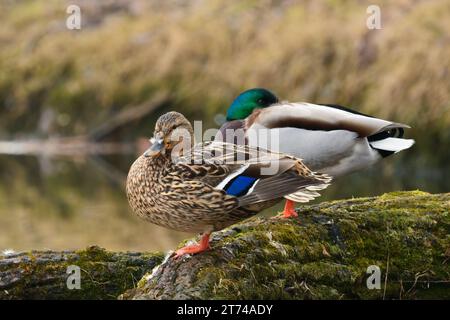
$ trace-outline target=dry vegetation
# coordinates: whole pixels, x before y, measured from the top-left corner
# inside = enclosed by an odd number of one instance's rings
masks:
[[[450,107],[450,2],[446,0],[420,1],[377,1],[382,11],[382,30],[369,31],[366,26],[368,1],[227,1],[223,0],[201,1],[76,1],[82,9],[82,31],[69,31],[65,27],[67,1],[23,1],[2,1],[0,8],[0,80],[1,134],[20,131],[34,133],[41,113],[47,109],[55,109],[57,117],[51,131],[63,134],[82,133],[104,121],[116,110],[150,99],[156,91],[169,89],[172,96],[172,108],[186,112],[192,118],[203,118],[213,125],[213,115],[224,112],[231,99],[242,90],[250,87],[263,86],[272,89],[283,99],[338,103],[355,107],[362,111],[408,123],[419,129],[414,132],[416,137],[424,133],[449,141]]]

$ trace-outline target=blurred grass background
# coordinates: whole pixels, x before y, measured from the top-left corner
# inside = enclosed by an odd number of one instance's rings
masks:
[[[170,102],[149,117],[117,132],[112,139],[131,142],[139,136],[150,136],[157,116],[170,109],[182,112],[191,120],[204,120],[204,129],[218,126],[214,121],[216,114],[224,114],[228,105],[238,93],[248,88],[261,86],[272,90],[283,100],[342,104],[375,116],[409,124],[414,128],[406,133],[418,141],[413,149],[354,179],[346,196],[383,192],[386,179],[391,179],[389,186],[396,189],[423,188],[436,192],[448,191],[450,150],[450,0],[359,1],[353,0],[290,1],[262,0],[228,1],[224,0],[162,1],[114,1],[2,0],[0,4],[0,139],[82,135],[90,132],[121,111],[150,100],[159,92],[168,92]],[[155,237],[137,220],[130,220],[123,193],[101,178],[95,179],[95,168],[85,167],[87,160],[56,166],[51,173],[42,173],[39,160],[3,158],[1,162],[0,217],[4,223],[0,230],[0,247],[11,246],[27,248],[44,246],[67,248],[95,242],[113,249],[147,249],[172,247],[183,235],[168,232],[167,241],[150,244]],[[79,4],[82,14],[82,30],[68,30],[65,24],[68,4]],[[367,5],[380,5],[382,30],[369,30],[366,25]],[[403,179],[407,176],[433,179],[425,187]],[[110,231],[85,228],[86,221],[102,224]],[[59,239],[63,234],[71,234],[75,242]],[[18,217],[34,227],[17,226]],[[44,115],[52,114],[51,121],[42,126]],[[329,197],[339,194],[338,186],[330,189]],[[51,227],[45,226],[50,217],[56,217]],[[68,227],[68,218],[76,221],[73,227]],[[67,166],[75,167],[74,171],[64,171]],[[421,170],[405,170],[410,165]],[[67,186],[78,185],[76,192]],[[135,234],[145,242],[135,240]],[[403,178],[393,179],[395,173]],[[128,168],[129,160],[121,167]]]
[[[172,98],[171,108],[183,111],[193,118],[201,118],[213,125],[212,119],[216,113],[224,113],[231,100],[241,91],[250,87],[260,86],[270,88],[285,100],[341,103],[378,116],[408,123],[414,127],[414,134],[434,134],[437,139],[449,140],[450,108],[450,2],[445,0],[407,1],[375,1],[382,9],[382,30],[368,30],[366,26],[366,8],[373,1],[345,1],[335,0],[313,1],[226,1],[222,0],[200,1],[76,1],[82,9],[82,29],[72,31],[65,28],[66,6],[74,1],[1,1],[0,14],[2,25],[0,32],[0,99],[2,108],[1,133],[34,132],[41,112],[49,107],[59,114],[52,130],[60,134],[80,134],[106,120],[112,112],[150,99],[158,90],[169,90]]]

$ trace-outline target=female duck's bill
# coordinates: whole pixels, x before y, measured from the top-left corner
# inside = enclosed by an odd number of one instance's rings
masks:
[[[145,151],[144,154],[145,157],[150,157],[155,156],[159,154],[163,151],[164,147],[164,143],[163,139],[161,139],[151,138],[150,141],[151,145],[148,150]]]

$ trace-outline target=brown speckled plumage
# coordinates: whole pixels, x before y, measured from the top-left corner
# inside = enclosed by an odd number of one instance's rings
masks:
[[[261,210],[271,206],[287,194],[304,191],[307,195],[309,187],[325,188],[330,179],[326,176],[314,174],[298,159],[280,154],[241,146],[231,152],[216,155],[217,148],[225,145],[237,147],[229,144],[209,142],[196,145],[189,151],[190,159],[184,151],[183,156],[174,161],[171,152],[177,143],[169,138],[172,133],[182,126],[192,136],[192,129],[188,121],[179,113],[171,112],[160,117],[156,125],[155,135],[164,146],[161,152],[151,156],[140,156],[132,165],[128,175],[126,189],[129,202],[133,210],[138,216],[155,224],[176,230],[190,232],[208,232],[218,230],[255,214]],[[250,174],[254,174],[260,180],[249,194],[238,196],[228,195],[224,190],[217,188],[220,182],[239,170],[244,170]],[[279,165],[278,171],[272,176],[263,176],[259,172],[262,167],[276,160]],[[239,153],[244,153],[248,158],[230,163],[225,161]],[[207,159],[202,158],[207,153],[212,153],[214,157]],[[249,157],[257,151],[261,153],[255,157]]]
[[[226,195],[224,191],[216,189],[200,180],[189,179],[189,173],[183,172],[183,168],[173,164],[167,157],[149,158],[142,156],[135,161],[130,170],[127,183],[127,194],[131,207],[138,216],[158,225],[177,230],[191,232],[202,232],[220,229],[223,223],[232,219],[236,221],[240,220],[226,214],[239,206],[236,197]]]

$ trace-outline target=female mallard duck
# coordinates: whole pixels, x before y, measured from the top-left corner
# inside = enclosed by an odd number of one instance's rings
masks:
[[[381,159],[390,155],[409,148],[414,144],[414,140],[408,139],[402,139],[404,128],[410,128],[407,125],[375,118],[338,105],[320,105],[300,102],[296,103],[279,102],[277,97],[267,89],[255,88],[242,93],[236,98],[227,111],[227,121],[216,136],[216,141],[240,142],[252,146],[257,146],[284,153],[302,159],[307,166],[312,170],[328,174],[334,178],[358,170],[368,167]],[[288,197],[284,212],[285,216],[295,215],[294,204],[291,200],[296,201],[295,197]],[[243,133],[243,137],[233,136],[232,132]]]
[[[311,172],[298,158],[252,147],[216,142],[209,142],[193,145],[193,130],[190,123],[181,113],[170,112],[161,116],[157,121],[151,147],[132,164],[128,175],[126,188],[129,202],[133,210],[138,216],[158,225],[181,231],[204,233],[199,245],[188,246],[176,251],[177,256],[189,253],[196,253],[206,250],[209,246],[209,236],[212,231],[218,230],[255,214],[261,210],[270,206],[287,194],[295,193],[306,198],[319,195],[313,191],[325,188],[330,180],[328,176]]]

